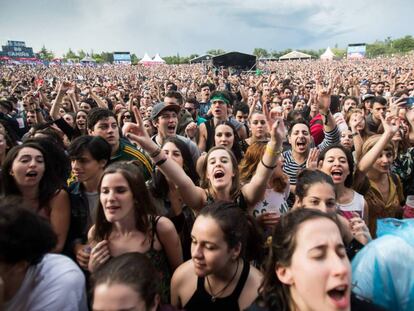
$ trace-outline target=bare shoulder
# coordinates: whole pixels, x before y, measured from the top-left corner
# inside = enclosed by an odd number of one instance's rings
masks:
[[[240,296],[239,301],[239,305],[241,310],[243,310],[250,306],[256,299],[258,296],[258,291],[262,282],[263,275],[262,274],[259,270],[254,267],[250,265],[250,271],[244,287]]]
[[[185,283],[186,283],[192,279],[196,279],[196,276],[194,272],[194,269],[192,260],[190,259],[179,266],[175,271],[172,277],[172,285],[173,283],[177,286],[179,286]]]
[[[66,190],[62,189],[61,189],[51,198],[50,203],[57,206],[60,206],[60,204],[69,203],[69,196]]]
[[[197,277],[194,271],[192,260],[188,260],[179,266],[175,271],[171,280],[171,284],[172,300],[179,301],[180,308],[181,307],[185,306],[195,292],[197,288]]]
[[[157,232],[160,233],[164,233],[166,234],[174,232],[176,233],[176,230],[174,225],[171,220],[166,217],[161,216],[158,221],[157,224]]]

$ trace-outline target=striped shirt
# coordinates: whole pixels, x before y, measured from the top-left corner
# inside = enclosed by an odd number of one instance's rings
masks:
[[[283,168],[283,172],[289,176],[290,185],[296,185],[297,178],[297,174],[302,170],[306,168],[306,160],[303,164],[298,164],[295,160],[292,154],[292,149],[287,151],[283,152],[284,163]],[[340,143],[340,139],[338,127],[336,127],[330,132],[325,132],[325,137],[323,141],[316,147],[321,151],[331,145]]]

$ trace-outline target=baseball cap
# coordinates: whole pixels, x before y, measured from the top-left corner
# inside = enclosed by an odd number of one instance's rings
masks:
[[[151,114],[151,119],[154,120],[159,116],[159,114],[163,112],[164,111],[173,111],[177,113],[178,114],[181,109],[181,107],[175,104],[168,104],[168,105],[163,102],[160,102],[153,106],[153,108]]]
[[[374,98],[376,96],[372,94],[366,94],[362,96],[362,101],[363,101]]]

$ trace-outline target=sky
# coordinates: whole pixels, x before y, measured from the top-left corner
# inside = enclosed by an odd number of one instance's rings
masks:
[[[219,49],[252,53],[255,48],[263,48],[269,51],[280,51],[288,48],[297,49],[315,49],[338,46],[344,48],[350,43],[371,42],[389,37],[397,38],[414,33],[412,25],[414,4],[413,0],[348,0],[344,1],[328,0],[35,0],[0,0],[0,44],[5,45],[8,40],[24,41],[37,52],[44,45],[59,57],[70,48],[75,51],[82,49],[87,52],[99,53],[103,51],[128,51],[142,57],[146,51],[151,57],[158,53],[162,56],[200,54],[212,49]]]

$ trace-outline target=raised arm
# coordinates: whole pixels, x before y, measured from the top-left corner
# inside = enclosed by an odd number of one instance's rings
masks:
[[[283,120],[281,117],[272,120],[270,117],[270,113],[265,110],[269,125],[271,126],[271,138],[266,147],[265,152],[250,182],[244,185],[242,189],[243,194],[249,206],[255,206],[264,196],[267,184],[273,174],[274,167],[276,168],[278,159],[281,155],[283,150],[282,148],[283,140],[286,136],[286,131]]]
[[[358,169],[363,173],[367,173],[373,165],[379,156],[386,146],[391,140],[394,135],[399,128],[400,121],[398,117],[388,116],[385,120],[381,115],[381,121],[384,129],[384,133],[383,133],[378,141],[361,159],[358,164]]]
[[[150,156],[155,164],[162,173],[177,186],[184,201],[189,207],[198,212],[203,206],[206,201],[206,195],[203,189],[196,186],[190,178],[185,172],[182,167],[178,165],[175,161],[165,155],[165,154],[158,146],[148,135],[144,127],[141,115],[137,107],[133,107],[133,112],[137,122],[136,124],[128,122],[124,125],[123,134],[129,139],[135,142],[143,148]]]
[[[61,109],[63,97],[65,96],[67,90],[71,87],[71,83],[66,81],[65,81],[61,83],[59,87],[57,96],[51,107],[50,111],[50,115],[53,121],[61,118],[59,111],[60,107]]]

